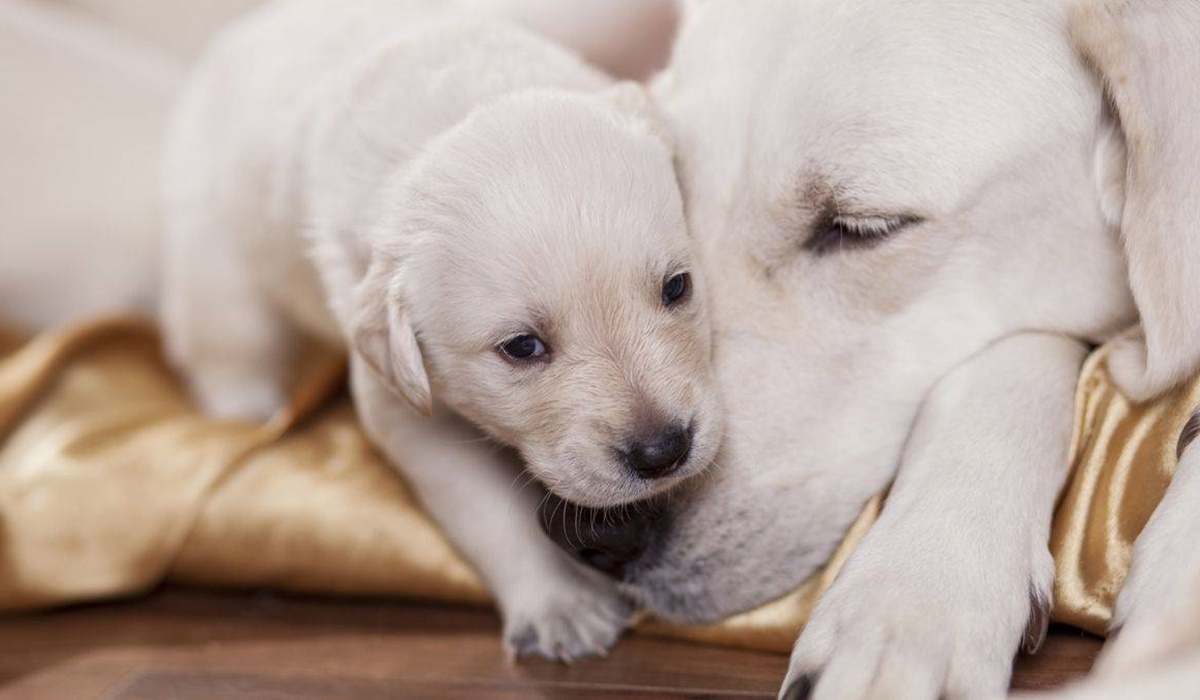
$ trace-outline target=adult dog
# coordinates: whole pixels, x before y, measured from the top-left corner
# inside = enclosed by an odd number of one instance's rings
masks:
[[[997,696],[1005,692],[1017,646],[1041,641],[1053,572],[1047,542],[1053,506],[1065,469],[1076,375],[1089,343],[1110,340],[1141,317],[1141,331],[1121,336],[1110,369],[1131,397],[1152,397],[1197,368],[1200,351],[1200,245],[1200,85],[1191,78],[1200,64],[1200,4],[1186,0],[1123,2],[912,0],[700,0],[689,5],[659,97],[678,142],[689,221],[708,271],[719,369],[729,417],[727,437],[712,477],[575,547],[641,552],[623,560],[623,587],[659,615],[679,620],[716,619],[783,594],[825,561],[866,499],[894,482],[882,517],[846,565],[796,644],[784,693],[791,698],[916,698]],[[1189,449],[1162,508],[1141,537],[1116,618],[1126,629],[1105,663],[1117,666],[1155,635],[1143,632],[1182,603],[1167,584],[1200,567],[1200,448]]]

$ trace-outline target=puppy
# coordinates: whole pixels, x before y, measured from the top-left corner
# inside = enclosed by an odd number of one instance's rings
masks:
[[[534,513],[540,492],[517,483],[523,469],[571,501],[608,506],[651,496],[700,471],[715,454],[721,427],[709,364],[710,332],[668,144],[639,88],[611,82],[563,49],[497,20],[473,18],[452,3],[384,0],[351,3],[293,0],[270,4],[217,37],[192,77],[171,124],[165,159],[167,233],[162,310],[168,350],[205,410],[222,417],[264,419],[284,402],[284,366],[297,337],[307,335],[350,349],[352,389],[366,432],[415,487],[422,501],[494,592],[504,617],[504,640],[510,652],[567,659],[605,651],[627,623],[631,607],[601,574],[578,567],[536,532]],[[516,448],[516,458],[488,439]]]

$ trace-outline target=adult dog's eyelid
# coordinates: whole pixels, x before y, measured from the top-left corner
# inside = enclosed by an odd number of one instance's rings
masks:
[[[809,237],[803,245],[804,249],[817,255],[824,255],[854,249],[868,248],[887,240],[900,230],[923,221],[921,217],[910,215],[873,215],[854,216],[831,213],[816,223]]]
[[[886,235],[907,226],[920,222],[920,217],[908,215],[874,216],[862,216],[858,217],[838,215],[831,219],[831,223],[865,234]]]

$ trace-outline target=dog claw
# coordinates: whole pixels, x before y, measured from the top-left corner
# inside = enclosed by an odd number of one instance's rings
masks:
[[[1021,648],[1026,654],[1033,655],[1039,651],[1047,637],[1049,621],[1049,603],[1041,597],[1035,594],[1031,594],[1030,599],[1031,609]]]
[[[1181,432],[1177,445],[1177,458],[1182,458],[1183,454],[1193,441],[1200,437],[1200,409],[1198,409],[1191,417]]]
[[[529,627],[518,634],[511,637],[507,640],[506,647],[510,661],[514,661],[521,658],[538,652],[539,642],[539,638],[537,630],[533,627]]]
[[[781,696],[779,700],[807,700],[810,696],[814,686],[813,678],[806,675],[800,677],[791,683]]]

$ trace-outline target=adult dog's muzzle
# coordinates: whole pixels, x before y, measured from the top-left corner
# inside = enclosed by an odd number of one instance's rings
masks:
[[[663,508],[654,501],[638,502],[611,509],[601,509],[579,506],[549,494],[542,502],[538,515],[543,528],[551,540],[584,563],[616,579],[623,579],[627,565],[639,558],[646,551],[655,527],[662,518]]]

